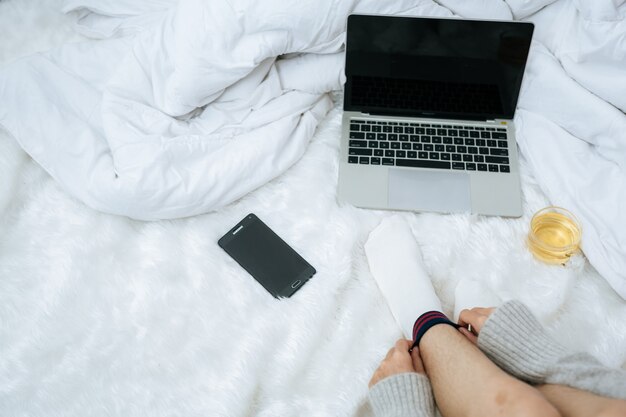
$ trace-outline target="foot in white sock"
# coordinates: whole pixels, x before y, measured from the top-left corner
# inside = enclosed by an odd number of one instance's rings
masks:
[[[441,305],[423,265],[421,253],[408,224],[399,216],[393,216],[384,219],[378,227],[370,233],[368,240],[365,244],[365,250],[370,270],[387,302],[392,313],[407,339],[412,339],[413,326],[417,318],[425,312],[433,310],[441,312]]]

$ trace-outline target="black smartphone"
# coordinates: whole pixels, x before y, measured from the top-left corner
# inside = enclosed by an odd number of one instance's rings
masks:
[[[223,249],[267,290],[276,298],[290,297],[310,279],[316,272],[314,268],[254,214],[249,214],[235,226],[218,241],[218,245]]]

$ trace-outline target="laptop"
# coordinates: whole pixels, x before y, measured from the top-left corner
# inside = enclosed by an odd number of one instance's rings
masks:
[[[349,15],[347,27],[344,105],[338,187],[338,199],[365,208],[481,214],[517,217],[522,216],[522,201],[517,149],[513,120],[534,28],[534,24],[525,22],[469,20],[449,18]]]

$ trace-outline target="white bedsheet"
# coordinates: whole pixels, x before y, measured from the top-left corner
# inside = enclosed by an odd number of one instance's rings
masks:
[[[302,157],[285,173],[229,205],[208,214],[176,220],[144,222],[94,211],[71,196],[13,141],[14,132],[0,132],[0,415],[251,416],[370,416],[365,400],[367,381],[389,347],[401,335],[368,270],[362,247],[370,231],[389,213],[358,209],[335,202],[341,98],[335,93],[333,108],[321,123]],[[618,113],[604,111],[607,98],[568,86],[557,73],[556,82],[524,86],[566,93],[580,104],[575,121],[557,111],[544,114],[532,110],[543,103],[521,101],[519,118],[524,216],[518,220],[476,216],[402,213],[411,226],[446,313],[451,314],[459,304],[472,305],[471,294],[483,294],[486,288],[494,300],[520,299],[528,304],[555,336],[570,348],[589,351],[610,366],[626,367],[626,303],[582,257],[563,269],[536,262],[525,248],[524,240],[531,214],[552,199],[523,147],[553,135],[557,141],[573,139],[593,161],[602,156],[578,137],[609,144],[609,139],[598,134],[605,124],[619,123]],[[314,265],[319,272],[293,299],[276,302],[216,245],[217,239],[248,212],[255,212]],[[80,39],[69,30],[71,20],[55,12],[49,0],[5,0],[0,3],[0,26],[9,33],[0,39],[0,66],[28,53]],[[589,184],[599,190],[608,174],[599,172]],[[610,191],[603,191],[610,209],[618,201]],[[549,41],[536,47],[535,51],[552,51]],[[120,21],[109,21],[109,31],[119,27]],[[597,224],[610,224],[601,215]],[[615,239],[625,234],[615,230]]]

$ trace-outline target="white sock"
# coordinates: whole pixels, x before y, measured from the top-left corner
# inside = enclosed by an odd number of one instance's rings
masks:
[[[387,302],[392,313],[407,339],[412,339],[413,326],[417,318],[425,312],[433,310],[441,312],[441,305],[423,265],[421,253],[407,222],[398,215],[383,219],[379,226],[370,233],[368,240],[365,244],[365,250],[370,270]]]

